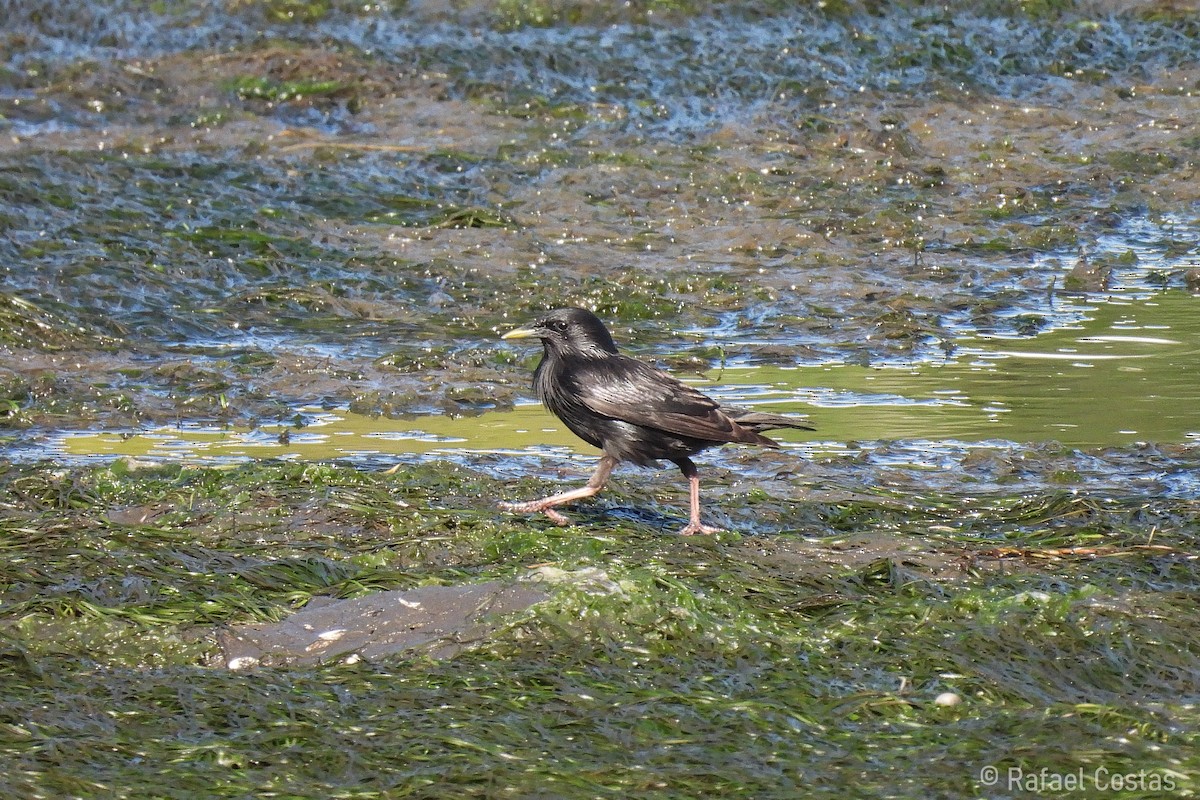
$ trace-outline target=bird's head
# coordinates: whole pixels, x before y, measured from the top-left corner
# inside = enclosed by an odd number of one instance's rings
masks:
[[[594,358],[618,353],[617,349],[607,328],[592,312],[582,308],[563,308],[552,311],[529,325],[510,331],[502,336],[503,340],[535,337],[541,339],[547,356],[560,356],[571,355]]]

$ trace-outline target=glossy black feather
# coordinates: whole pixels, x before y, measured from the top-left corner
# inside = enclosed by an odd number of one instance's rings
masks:
[[[663,458],[678,461],[709,447],[735,442],[777,447],[774,441],[760,435],[759,431],[784,427],[811,429],[805,420],[724,406],[664,372],[635,359],[619,354],[607,329],[590,311],[577,308],[557,309],[519,333],[540,338],[545,354],[535,373],[533,387],[545,406],[579,437],[616,459],[646,465]]]

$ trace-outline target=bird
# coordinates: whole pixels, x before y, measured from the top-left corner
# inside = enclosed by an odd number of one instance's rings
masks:
[[[675,464],[689,483],[689,522],[678,532],[683,535],[720,533],[721,529],[701,523],[699,474],[691,455],[731,442],[779,448],[777,441],[761,435],[760,431],[783,428],[814,430],[805,418],[766,413],[721,404],[656,367],[620,353],[608,329],[594,313],[581,307],[555,308],[534,322],[501,335],[504,340],[539,338],[544,354],[534,373],[532,386],[540,401],[576,435],[603,452],[597,467],[585,486],[527,502],[500,502],[502,510],[519,513],[545,513],[555,524],[568,525],[571,521],[555,509],[559,506],[596,495],[604,488],[614,468],[623,461],[650,467],[665,459]]]

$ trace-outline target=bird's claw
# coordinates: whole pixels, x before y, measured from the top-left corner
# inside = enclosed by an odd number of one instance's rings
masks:
[[[516,513],[533,513],[542,512],[554,523],[561,526],[571,525],[570,519],[552,508],[544,506],[541,502],[536,501],[518,502],[499,501],[498,505],[503,510]]]
[[[543,509],[543,512],[551,521],[560,526],[568,526],[571,524],[571,520],[564,515],[551,509]]]
[[[725,532],[722,528],[704,525],[698,522],[694,522],[687,525],[679,531],[679,535],[684,536],[688,536],[697,534],[706,535],[713,535]]]

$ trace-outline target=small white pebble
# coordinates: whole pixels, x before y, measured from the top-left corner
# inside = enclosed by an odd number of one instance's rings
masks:
[[[934,699],[934,703],[939,706],[948,707],[954,706],[959,704],[962,702],[962,698],[957,694],[953,692],[943,692]]]
[[[257,658],[246,656],[248,657],[239,657],[229,660],[226,667],[232,670],[238,670],[245,669],[256,666],[260,663]]]

